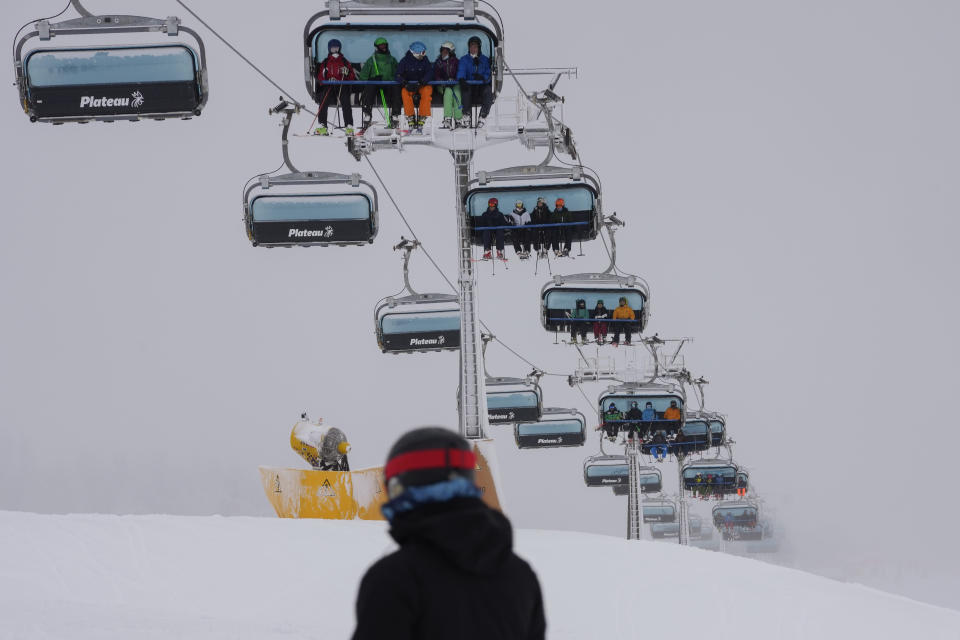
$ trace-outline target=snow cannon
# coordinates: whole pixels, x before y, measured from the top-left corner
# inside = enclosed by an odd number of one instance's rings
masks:
[[[290,444],[294,451],[308,462],[314,469],[328,471],[349,471],[347,455],[351,448],[343,431],[335,427],[324,426],[321,420],[315,422],[300,420],[293,427],[290,437]]]

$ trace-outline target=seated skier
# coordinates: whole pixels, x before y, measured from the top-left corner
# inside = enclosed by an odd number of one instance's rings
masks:
[[[390,127],[396,127],[399,123],[399,109],[400,97],[397,85],[368,84],[364,86],[361,96],[363,118],[362,126],[365,130],[372,122],[372,110],[375,105],[380,104],[389,116],[388,122]],[[390,54],[388,41],[384,37],[379,37],[374,41],[375,51],[362,66],[358,77],[359,81],[376,82],[388,81],[393,83],[396,79],[398,61]]]
[[[462,119],[462,99],[459,85],[440,85],[436,88],[443,98],[443,120],[440,129],[454,129],[456,123]],[[448,41],[441,44],[440,49],[440,54],[434,62],[434,81],[456,81],[459,61],[455,55],[455,48],[453,43]]]
[[[530,244],[528,236],[528,230],[523,228],[530,223],[530,216],[521,200],[516,200],[514,209],[507,216],[514,228],[510,230],[515,254],[521,259],[528,259],[530,256]]]
[[[431,105],[433,88],[429,83],[433,78],[433,66],[426,57],[426,47],[422,42],[416,41],[411,44],[405,56],[398,64],[396,78],[401,88],[401,94],[406,122],[401,124],[403,129],[415,128],[422,129],[431,113]],[[414,105],[414,96],[419,98],[418,105]]]
[[[490,198],[488,201],[488,208],[484,212],[480,218],[480,225],[483,229],[482,234],[484,249],[483,259],[488,260],[492,258],[491,251],[491,237],[495,236],[496,240],[497,254],[497,259],[505,260],[504,251],[504,227],[508,225],[508,221],[502,212],[498,209],[498,198]]]
[[[577,299],[575,309],[566,312],[568,318],[571,318],[570,329],[571,343],[576,345],[579,334],[581,344],[586,344],[587,323],[581,320],[589,320],[589,312],[586,308],[586,303],[585,299]]]
[[[606,435],[610,441],[614,441],[618,432],[622,429],[623,425],[621,421],[623,420],[623,414],[617,407],[615,403],[611,402],[607,410],[603,414],[603,424]]]
[[[331,39],[328,44],[328,56],[318,64],[317,79],[320,90],[320,97],[318,113],[318,126],[315,133],[319,135],[328,135],[328,111],[331,103],[337,103],[341,108],[346,135],[353,135],[353,117],[352,108],[350,103],[351,89],[349,85],[345,86],[341,84],[324,84],[330,82],[351,81],[356,80],[356,75],[351,63],[341,54],[341,42],[336,39]]]
[[[480,52],[481,40],[478,36],[472,36],[468,41],[468,53],[459,60],[458,66],[457,79],[460,83],[462,97],[463,115],[460,125],[467,128],[472,127],[472,119],[471,108],[478,100],[481,104],[481,108],[475,128],[482,128],[492,106],[492,91],[491,87],[492,73],[490,59]]]
[[[552,240],[550,232],[550,228],[543,228],[538,226],[530,230],[531,236],[528,236],[531,240],[537,252],[537,258],[548,258],[548,248]],[[530,215],[530,225],[542,225],[549,224],[550,220],[550,210],[543,197],[538,197],[536,205]]]

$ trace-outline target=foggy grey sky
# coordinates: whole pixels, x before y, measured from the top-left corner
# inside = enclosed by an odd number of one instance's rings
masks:
[[[789,530],[799,566],[960,607],[960,563],[951,543],[960,521],[950,498],[953,456],[960,438],[947,411],[958,381],[957,303],[960,112],[956,3],[928,1],[594,3],[499,2],[506,25],[506,58],[515,67],[575,65],[582,77],[559,84],[581,153],[603,180],[605,206],[628,222],[618,237],[621,268],[645,276],[652,288],[651,332],[696,337],[686,353],[688,368],[709,378],[708,407],[726,413],[737,455]],[[200,27],[208,48],[212,97],[202,117],[189,122],[31,126],[10,86],[3,102],[5,229],[0,238],[0,509],[58,512],[271,514],[255,469],[259,464],[303,466],[288,445],[289,429],[304,408],[345,430],[354,446],[354,467],[379,464],[396,435],[423,422],[455,426],[456,353],[394,357],[380,354],[372,330],[373,304],[401,287],[399,255],[389,248],[406,231],[381,191],[381,236],[365,248],[253,249],[242,230],[241,187],[247,178],[280,165],[278,121],[265,116],[279,94]],[[519,453],[506,426],[494,429],[509,514],[517,526],[625,534],[625,500],[582,486],[581,460],[597,448]],[[295,0],[263,6],[195,0],[190,5],[303,102],[301,31],[318,2]],[[450,156],[433,149],[372,157],[422,239],[449,274],[456,268]],[[480,267],[481,314],[498,336],[548,371],[570,372],[577,360],[539,327],[536,301],[545,276],[514,260],[507,273]],[[333,142],[297,139],[291,149],[298,168],[370,173]],[[538,161],[543,156],[511,143],[476,155],[477,170]],[[88,1],[89,10],[181,15],[175,2]],[[59,0],[8,6],[5,31],[63,8]],[[544,383],[546,405],[594,409],[557,377]],[[493,344],[487,366],[492,375],[525,375],[527,366]],[[601,270],[607,261],[598,241],[559,272]],[[445,290],[423,256],[416,256],[412,280],[419,290]]]

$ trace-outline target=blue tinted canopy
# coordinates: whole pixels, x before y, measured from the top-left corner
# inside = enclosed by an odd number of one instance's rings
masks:
[[[35,88],[67,86],[175,82],[193,82],[197,76],[198,58],[194,50],[184,44],[166,44],[137,47],[90,47],[67,49],[38,49],[30,52],[25,59],[25,72],[30,86]]]
[[[607,411],[611,403],[614,404],[621,412],[625,413],[630,410],[632,402],[637,402],[637,408],[642,411],[645,409],[648,402],[652,404],[652,408],[660,415],[670,406],[670,402],[673,401],[677,403],[677,409],[683,410],[683,400],[678,396],[666,394],[658,396],[652,396],[638,395],[634,396],[622,394],[616,395],[605,395],[601,397],[600,402],[602,411]]]
[[[366,194],[358,193],[344,194],[265,195],[258,195],[251,201],[251,209],[254,221],[258,222],[273,221],[297,221],[366,220],[370,219],[373,208],[372,202]]]
[[[460,324],[460,315],[459,310],[444,310],[440,311],[390,311],[384,314],[380,322],[381,328],[384,334],[407,333],[426,333],[440,331],[450,331],[459,330]]]
[[[578,434],[582,432],[584,425],[580,420],[551,420],[531,423],[519,423],[517,427],[519,435],[524,436],[551,435]]]
[[[539,397],[535,390],[524,391],[500,392],[487,390],[487,405],[488,409],[498,409],[536,407],[539,405]]]
[[[544,306],[549,309],[576,309],[576,300],[585,299],[587,311],[593,311],[598,301],[602,300],[610,313],[619,305],[619,297],[627,297],[627,304],[636,313],[643,309],[644,297],[638,290],[629,288],[617,289],[597,289],[587,288],[579,289],[570,287],[561,289],[552,289],[547,292],[544,298]]]
[[[642,508],[643,515],[647,517],[664,516],[670,516],[675,515],[675,508],[673,505],[658,504],[654,505],[643,505]]]
[[[439,56],[441,43],[451,41],[455,46],[454,56],[458,58],[468,54],[468,40],[475,36],[481,39],[481,53],[493,59],[496,38],[488,29],[475,23],[425,24],[384,24],[356,23],[352,24],[328,24],[315,29],[310,36],[313,59],[318,62],[328,56],[328,43],[332,38],[341,41],[341,53],[353,64],[362,64],[375,52],[374,41],[381,36],[388,41],[390,53],[399,60],[405,55],[412,43],[419,41],[426,45],[428,59],[432,62]]]
[[[481,187],[471,190],[467,197],[466,204],[468,213],[472,216],[481,216],[488,207],[488,199],[498,198],[500,211],[507,213],[513,209],[517,200],[523,201],[525,208],[529,211],[535,209],[538,197],[543,197],[550,209],[554,210],[556,198],[563,198],[568,211],[592,211],[595,207],[596,194],[592,188],[585,184],[545,184],[520,187],[499,188]]]
[[[589,464],[586,469],[586,475],[589,477],[626,477],[630,474],[628,464]]]

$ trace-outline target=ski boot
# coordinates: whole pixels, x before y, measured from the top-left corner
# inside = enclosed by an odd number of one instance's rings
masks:
[[[498,250],[497,253],[497,259],[501,260],[502,261],[506,261],[506,259],[503,251]]]
[[[452,130],[454,127],[453,118],[445,117],[442,122],[439,128],[442,129]]]
[[[485,116],[479,116],[476,125],[476,129],[480,129],[484,127],[485,125]]]
[[[468,129],[472,127],[472,120],[470,115],[465,114],[457,123],[458,128],[466,128]]]
[[[330,133],[326,125],[323,125],[316,128],[314,132],[315,135],[324,136],[329,136]]]
[[[355,133],[353,126],[346,126],[345,129],[345,134],[348,136],[353,136]]]
[[[490,251],[485,251],[483,255],[483,260],[488,260],[492,259],[492,252]]]

